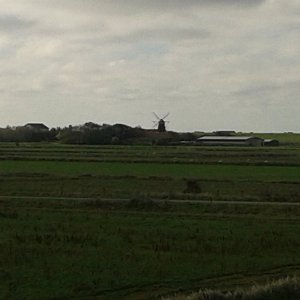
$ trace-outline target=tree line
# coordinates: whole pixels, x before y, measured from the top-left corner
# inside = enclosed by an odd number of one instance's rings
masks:
[[[95,145],[121,143],[129,139],[143,136],[142,129],[138,128],[132,128],[126,125],[119,124],[113,125],[103,125],[94,126],[97,124],[90,125],[92,123],[86,123],[90,126],[83,125],[74,127],[70,125],[70,126],[62,128],[59,127],[44,131],[23,127],[17,127],[15,128],[7,126],[6,128],[0,128],[0,142],[13,142],[17,143],[26,142],[52,142],[56,141],[68,144],[86,144]]]
[[[155,130],[148,130],[137,127],[132,127],[122,124],[109,125],[105,124],[101,125],[90,122],[79,126],[70,126],[62,128],[59,127],[48,130],[35,130],[31,128],[24,127],[12,127],[0,128],[0,142],[13,142],[17,143],[28,142],[59,142],[65,144],[77,144],[98,145],[121,144],[140,144],[150,144],[148,143],[166,145],[172,143],[180,142],[182,140],[195,140],[195,135],[191,133],[178,133],[174,132],[160,133]]]

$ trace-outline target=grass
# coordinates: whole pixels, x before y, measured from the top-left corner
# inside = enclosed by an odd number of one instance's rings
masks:
[[[243,284],[245,276],[255,275],[254,281],[264,274],[267,278],[276,277],[280,269],[280,275],[299,274],[300,206],[223,204],[190,202],[174,203],[169,199],[187,199],[300,202],[300,154],[298,148],[239,148],[108,146],[69,146],[50,144],[22,144],[19,148],[9,143],[0,147],[0,299],[141,299],[156,298],[179,290],[192,291],[200,287],[221,288],[220,276],[228,281],[230,276],[238,276],[234,285]],[[187,191],[188,181],[198,189]],[[128,201],[117,201],[112,198],[132,199]],[[216,283],[212,286],[208,284],[209,277]],[[156,202],[150,199],[160,199],[164,201]],[[106,197],[112,201],[102,201]],[[78,198],[90,198],[85,201]]]
[[[300,192],[299,187],[300,183],[286,181],[282,182],[258,181],[210,180],[200,179],[196,181],[200,189],[200,192],[189,191],[187,194],[187,181],[182,178],[160,177],[122,176],[69,176],[47,175],[43,176],[31,173],[25,174],[18,174],[4,175],[0,176],[0,195],[13,196],[35,196],[78,197],[115,198],[132,198],[137,197],[149,199],[171,199],[218,200],[277,201],[296,202],[300,200]]]
[[[7,146],[2,144],[0,147],[0,160],[37,160],[60,161],[80,161],[109,162],[135,162],[162,163],[217,164],[260,165],[281,165],[299,166],[300,162],[300,154],[299,149],[295,146],[270,148],[266,147],[261,148],[227,147],[172,146],[165,147],[157,146],[79,146],[73,145],[71,146],[51,144],[46,145],[42,144],[23,144],[18,147],[14,145]]]
[[[283,265],[296,265],[300,264],[299,255],[300,227],[299,221],[282,218],[259,218],[246,214],[242,219],[233,215],[227,217],[209,216],[173,213],[135,211],[131,209],[123,211],[110,210],[69,203],[56,205],[45,202],[39,208],[33,200],[20,201],[10,200],[4,209],[3,203],[0,215],[1,241],[0,257],[2,280],[0,284],[0,298],[5,299],[74,299],[81,297],[100,297],[100,299],[119,299],[128,293],[132,293],[132,288],[143,290],[147,295],[154,284],[168,285],[168,289],[189,288],[194,281],[227,274],[257,272]]]
[[[208,165],[141,163],[132,163],[76,162],[46,161],[6,161],[0,161],[0,195],[56,196],[119,198],[128,198],[135,197],[171,199],[189,199],[266,201],[296,202],[300,200],[300,167],[258,166],[216,165]],[[188,192],[187,187],[188,178],[195,180],[199,186],[199,192]]]
[[[197,165],[185,164],[133,163],[123,163],[85,162],[75,162],[31,161],[20,161],[6,160],[0,162],[0,174],[13,173],[35,173],[64,175],[75,176],[86,174],[99,175],[122,176],[154,176],[180,178],[194,178],[217,179],[248,180],[259,180],[298,181],[300,177],[300,167],[260,166],[247,166],[225,165]]]

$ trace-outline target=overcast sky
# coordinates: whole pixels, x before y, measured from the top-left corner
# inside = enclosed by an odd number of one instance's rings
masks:
[[[170,111],[170,129],[182,131],[230,129],[241,131],[300,131],[300,0],[294,0],[9,0],[0,0],[0,126],[19,125],[29,122],[43,122],[49,126],[75,125],[90,121],[101,123],[122,123],[150,128],[154,119],[152,112],[163,115]]]

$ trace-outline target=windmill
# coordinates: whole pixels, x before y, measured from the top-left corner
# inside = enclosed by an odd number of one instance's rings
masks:
[[[153,113],[157,120],[153,121],[154,125],[154,127],[157,127],[157,130],[160,132],[166,132],[166,123],[170,122],[169,121],[165,121],[165,120],[169,115],[171,113],[167,113],[163,118],[160,118],[154,111]]]

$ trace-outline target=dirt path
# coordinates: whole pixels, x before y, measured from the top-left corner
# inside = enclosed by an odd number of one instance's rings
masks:
[[[151,201],[158,203],[162,203],[166,202],[173,203],[194,204],[192,203],[201,204],[210,204],[215,205],[222,204],[222,205],[226,204],[230,205],[234,204],[239,205],[255,205],[286,206],[300,206],[300,202],[281,202],[275,201],[277,202],[265,201],[236,201],[214,200],[195,200],[173,199],[151,199]],[[11,199],[16,200],[51,200],[74,201],[92,201],[115,202],[127,202],[131,200],[127,198],[93,198],[71,197],[54,197],[50,196],[45,197],[41,196],[0,196],[0,199],[7,200]]]

